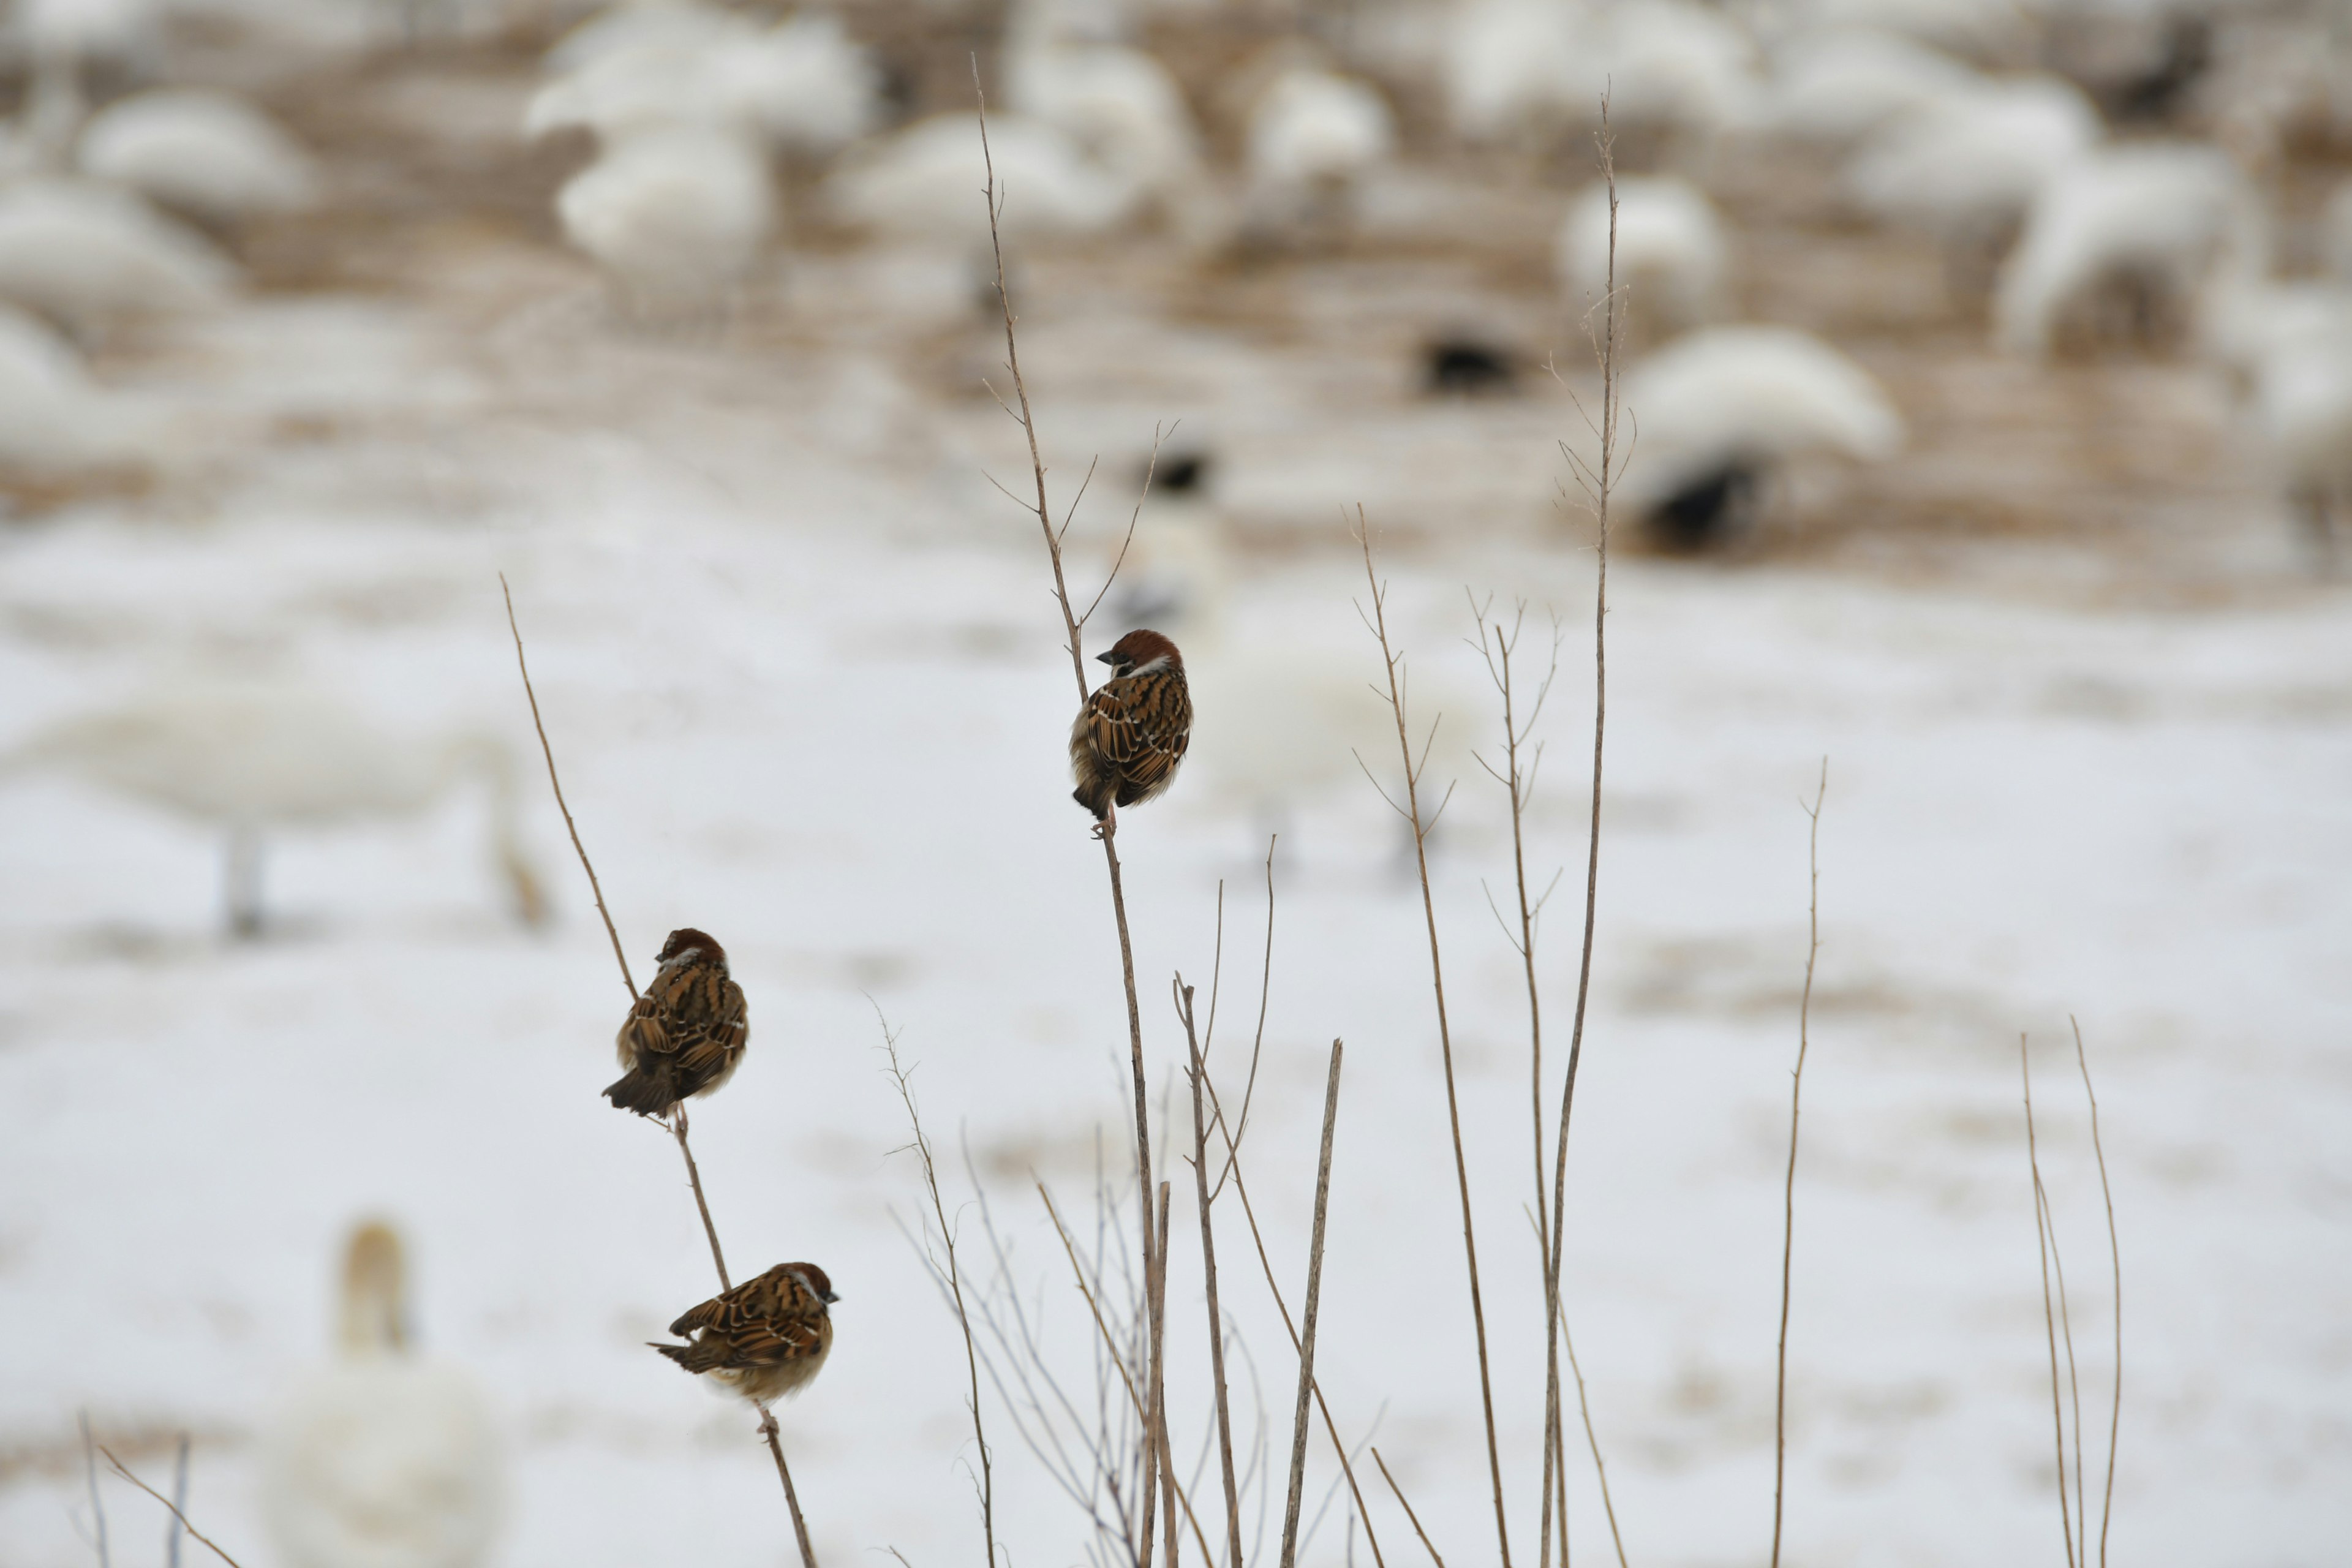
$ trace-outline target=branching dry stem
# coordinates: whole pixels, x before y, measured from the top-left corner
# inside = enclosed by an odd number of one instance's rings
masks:
[[[552,789],[606,929],[620,972],[634,1004],[639,997],[614,924],[601,891],[601,886],[561,790],[557,766],[540,713],[510,594],[502,574],[500,581],[520,673]],[[722,1248],[688,1141],[688,1116],[683,1103],[675,1106],[665,1124],[678,1144],[722,1293],[732,1288]],[[767,1404],[752,1400],[761,1418],[759,1429],[772,1455],[785,1497],[803,1568],[816,1568],[816,1559],[782,1448],[776,1419]]]

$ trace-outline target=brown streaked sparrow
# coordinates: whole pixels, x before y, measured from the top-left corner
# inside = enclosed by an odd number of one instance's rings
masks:
[[[1113,675],[1087,699],[1071,731],[1070,754],[1076,788],[1072,798],[1097,817],[1097,837],[1115,831],[1115,806],[1141,805],[1167,790],[1189,745],[1192,710],[1181,653],[1170,639],[1156,631],[1139,629],[1129,632],[1098,658],[1113,667]]]
[[[741,1062],[748,1037],[747,1008],[743,990],[730,979],[724,949],[705,932],[686,927],[671,932],[658,956],[659,970],[632,1008],[616,1037],[617,1055],[627,1072],[603,1092],[616,1108],[652,1117],[663,1116],[686,1098],[709,1094],[723,1085]]]
[[[834,1335],[828,1305],[838,1300],[824,1270],[811,1262],[783,1263],[689,1310],[670,1325],[669,1332],[690,1339],[686,1345],[652,1343],[652,1347],[692,1373],[709,1373],[748,1399],[766,1403],[799,1390],[815,1376],[828,1356]]]

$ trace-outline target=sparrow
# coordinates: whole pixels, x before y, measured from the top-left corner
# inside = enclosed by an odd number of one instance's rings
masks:
[[[1069,750],[1076,787],[1072,797],[1097,818],[1097,837],[1115,830],[1115,806],[1141,805],[1167,790],[1189,744],[1192,713],[1181,655],[1172,642],[1158,632],[1141,628],[1128,633],[1098,658],[1115,671],[1087,700],[1072,727]]]
[[[743,990],[730,978],[725,951],[705,932],[686,927],[671,932],[658,956],[659,970],[632,1008],[615,1037],[618,1058],[627,1071],[603,1092],[616,1108],[652,1117],[664,1116],[686,1098],[710,1094],[725,1083],[741,1062],[749,1036]]]
[[[713,1375],[744,1397],[765,1404],[799,1390],[817,1374],[828,1355],[834,1336],[828,1306],[838,1300],[824,1270],[811,1262],[783,1263],[689,1310],[670,1325],[670,1333],[689,1338],[688,1344],[648,1343],[688,1372]]]

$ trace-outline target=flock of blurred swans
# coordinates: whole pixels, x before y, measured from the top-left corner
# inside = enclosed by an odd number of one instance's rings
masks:
[[[1205,96],[1141,43],[1159,0],[1010,0],[985,74],[1005,237],[1019,247],[1129,244],[1208,267],[1345,249],[1368,224],[1381,182],[1414,155],[1508,165],[1526,201],[1557,205],[1551,266],[1573,311],[1602,293],[1611,263],[1612,194],[1583,177],[1603,91],[1617,150],[1614,268],[1627,290],[1625,399],[1641,412],[1642,446],[1619,496],[1664,548],[1700,551],[1750,529],[1786,465],[1887,463],[1907,441],[1906,415],[1885,387],[1838,345],[1792,325],[1738,319],[1741,237],[1709,187],[1734,141],[1829,170],[1852,220],[1923,235],[1940,251],[1952,291],[1979,300],[1993,345],[2023,363],[2112,351],[2195,360],[2227,387],[2315,556],[2326,562],[2352,504],[2352,178],[2289,204],[2288,163],[2352,165],[2352,8],[2335,0],[1423,0],[1249,16],[1251,42]],[[562,237],[602,269],[623,325],[719,321],[789,240],[785,192],[810,205],[803,221],[950,258],[980,285],[988,239],[980,136],[968,110],[913,117],[858,5],[777,15],[691,0],[626,0],[553,31],[514,138],[583,137],[594,151],[553,196]],[[99,382],[86,359],[128,323],[233,306],[241,232],[323,201],[333,172],[255,101],[166,79],[160,37],[182,0],[15,0],[0,45],[22,88],[0,141],[0,473],[57,476],[138,464],[143,407]],[[237,931],[261,927],[257,841],[269,831],[415,815],[469,778],[488,784],[494,861],[526,920],[541,905],[511,830],[512,759],[480,737],[394,737],[311,692],[222,692],[182,681],[12,743],[0,768],[59,770],[213,826],[228,839],[227,911]],[[1213,510],[1171,496],[1135,568],[1159,618],[1213,664],[1223,567]],[[1266,719],[1270,752],[1333,720],[1313,690]],[[1236,791],[1260,805],[1299,785],[1298,763],[1237,772]],[[242,0],[249,26],[293,8]]]

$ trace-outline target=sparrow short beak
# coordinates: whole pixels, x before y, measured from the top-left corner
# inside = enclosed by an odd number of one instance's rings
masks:
[[[1107,651],[1097,656],[1097,661],[1110,664],[1117,662],[1115,653]]]
[[[826,1292],[822,1299],[828,1304],[835,1303],[841,1299],[837,1293]]]

